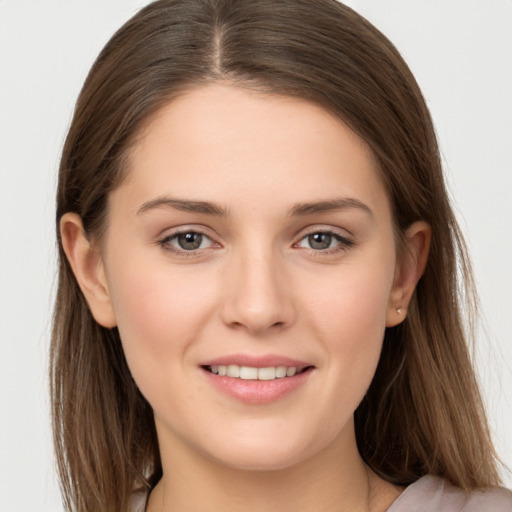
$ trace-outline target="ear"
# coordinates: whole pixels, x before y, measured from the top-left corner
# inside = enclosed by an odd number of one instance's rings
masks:
[[[425,269],[429,253],[431,237],[431,227],[425,222],[419,221],[412,224],[404,233],[404,245],[402,252],[399,256],[395,272],[393,287],[390,296],[388,306],[386,326],[392,327],[400,323],[405,319],[408,306],[416,286]]]
[[[78,283],[94,318],[101,325],[108,328],[115,327],[117,323],[112,306],[102,259],[99,249],[91,244],[85,233],[81,219],[77,214],[67,213],[62,216],[60,223],[60,231],[63,248]]]

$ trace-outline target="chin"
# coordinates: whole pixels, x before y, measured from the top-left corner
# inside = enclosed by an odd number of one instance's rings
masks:
[[[328,436],[319,439],[289,431],[278,435],[274,431],[266,434],[256,433],[248,437],[240,436],[227,438],[224,443],[216,442],[214,450],[209,451],[209,456],[218,462],[233,469],[248,471],[275,471],[284,470],[296,466],[322,452],[331,443]]]
[[[285,470],[297,465],[305,459],[304,454],[271,452],[271,454],[264,450],[256,450],[258,451],[248,450],[241,453],[242,448],[230,457],[231,454],[222,453],[222,458],[216,458],[215,461],[233,469],[244,471],[276,471]]]

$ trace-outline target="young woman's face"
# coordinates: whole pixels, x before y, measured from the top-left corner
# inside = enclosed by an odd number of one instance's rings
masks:
[[[192,90],[163,108],[144,131],[131,156],[127,179],[113,192],[102,252],[105,280],[130,370],[143,395],[153,407],[161,448],[199,454],[239,468],[283,468],[317,454],[330,445],[353,444],[353,414],[369,386],[379,358],[385,327],[398,322],[396,273],[397,263],[390,206],[371,151],[357,135],[320,107],[297,99],[264,95],[225,85],[212,85]]]

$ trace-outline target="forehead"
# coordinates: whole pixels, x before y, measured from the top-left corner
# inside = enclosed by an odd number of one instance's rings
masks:
[[[231,85],[216,84],[195,88],[171,101],[157,112],[145,126],[131,152],[127,178],[120,188],[131,187],[140,200],[166,194],[200,200],[243,202],[253,197],[261,205],[270,202],[309,202],[335,196],[354,196],[387,208],[387,199],[374,156],[367,144],[335,116],[318,105],[296,98],[265,94]]]

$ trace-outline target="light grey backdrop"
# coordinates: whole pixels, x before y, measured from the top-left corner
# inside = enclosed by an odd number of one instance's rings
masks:
[[[0,0],[0,512],[62,511],[54,474],[48,415],[46,366],[55,262],[53,226],[54,194],[59,153],[77,95],[90,65],[111,34],[147,0]],[[472,252],[487,327],[480,335],[477,358],[498,450],[507,464],[512,467],[512,263],[512,0],[353,0],[348,3],[372,21],[393,40],[410,65],[424,91],[438,129],[452,196]],[[505,483],[512,488],[512,476],[504,472]]]

